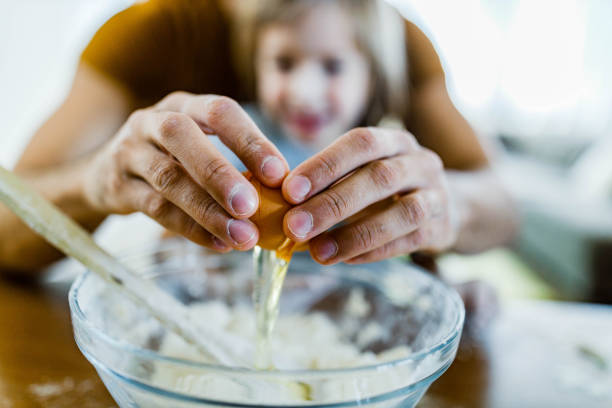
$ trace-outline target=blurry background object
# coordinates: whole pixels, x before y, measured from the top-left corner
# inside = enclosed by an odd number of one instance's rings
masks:
[[[473,125],[485,134],[496,136],[501,135],[530,140],[533,147],[540,143],[548,146],[542,154],[557,152],[562,156],[564,150],[608,135],[612,125],[612,84],[608,75],[612,66],[612,55],[609,51],[609,40],[612,36],[612,28],[609,23],[612,7],[610,2],[591,0],[540,0],[536,2],[527,0],[467,0],[460,2],[441,0],[392,0],[406,15],[420,25],[437,44],[448,74],[449,87],[456,104]]]
[[[59,105],[69,90],[80,54],[97,29],[101,25],[116,12],[132,4],[133,0],[84,1],[70,0],[60,0],[49,2],[42,0],[28,0],[24,1],[3,1],[0,16],[0,88],[2,92],[0,99],[0,164],[12,168],[29,139],[37,129]]]
[[[468,258],[451,255],[442,261],[443,271],[457,282],[479,277],[488,280],[508,297],[553,297],[612,301],[612,159],[612,81],[607,76],[612,70],[612,54],[609,50],[609,40],[612,36],[612,2],[597,0],[468,0],[457,2],[446,0],[389,0],[433,40],[445,66],[449,90],[456,105],[489,144],[504,147],[495,151],[497,170],[520,204],[524,218],[523,232],[517,245],[521,258],[508,251],[498,250]],[[33,132],[55,109],[67,92],[81,51],[99,26],[113,14],[132,4],[134,0],[87,1],[59,0],[50,3],[40,0],[5,2],[0,18],[0,111],[0,164],[11,168]],[[118,223],[111,218],[98,233],[99,241],[111,251],[130,241],[136,224],[153,236],[158,227],[140,214]]]
[[[612,84],[608,74],[612,69],[612,55],[609,51],[609,40],[612,36],[609,18],[612,14],[612,3],[593,0],[584,1],[470,0],[459,2],[436,0],[393,0],[396,4],[434,40],[445,65],[449,90],[456,105],[485,139],[502,144],[504,148],[495,163],[498,172],[519,203],[523,216],[523,229],[517,247],[527,265],[499,251],[469,259],[470,275],[487,279],[507,295],[509,286],[528,288],[527,293],[581,300],[612,301]],[[458,279],[466,279],[458,270],[465,270],[465,259],[450,257],[442,268]],[[557,292],[536,290],[541,284],[541,277]]]

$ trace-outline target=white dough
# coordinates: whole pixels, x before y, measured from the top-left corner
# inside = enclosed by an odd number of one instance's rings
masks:
[[[157,365],[153,373],[152,382],[161,387],[213,399],[237,402],[241,401],[275,403],[318,401],[344,401],[354,399],[365,393],[378,394],[408,384],[411,379],[409,367],[398,376],[398,370],[388,370],[388,375],[377,373],[374,377],[365,378],[354,375],[348,375],[332,380],[313,380],[306,383],[299,383],[275,378],[234,378],[231,373],[212,372],[208,374],[200,374],[197,370]],[[341,329],[322,313],[313,312],[308,314],[280,316],[270,342],[271,361],[277,369],[298,370],[336,369],[371,365],[407,357],[411,351],[407,346],[397,347],[379,354],[359,351],[358,346],[347,341],[344,337]],[[255,344],[255,317],[253,309],[246,305],[231,308],[220,302],[195,303],[189,307],[193,316],[209,326]],[[194,348],[171,333],[165,336],[159,354],[206,363],[211,363]],[[383,328],[376,324],[365,326],[362,343],[366,343],[380,336]],[[357,293],[353,298],[352,308],[362,315],[364,308],[356,303],[365,299]]]

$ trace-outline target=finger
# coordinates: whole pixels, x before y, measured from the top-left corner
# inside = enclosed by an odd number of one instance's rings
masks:
[[[384,200],[381,200],[365,208],[352,216],[347,218],[344,222],[347,223],[352,223],[380,212],[385,210],[395,203],[396,199],[395,195]]]
[[[166,112],[154,112],[141,121],[142,132],[148,135],[153,143],[176,158],[191,177],[211,195],[219,205],[235,218],[243,219],[252,216],[258,207],[258,195],[252,184],[215,148],[213,144],[190,117],[182,113]],[[162,189],[168,188],[181,176],[171,167],[166,168],[161,167],[155,175],[154,185]]]
[[[288,164],[280,152],[263,134],[248,115],[237,102],[228,97],[213,95],[195,95],[184,93],[177,93],[172,95],[160,102],[159,107],[165,109],[185,113],[195,120],[198,125],[207,132],[216,134],[222,142],[234,152],[257,179],[271,187],[278,187],[289,170]]]
[[[428,246],[428,233],[423,229],[418,229],[407,235],[392,241],[380,247],[345,261],[347,264],[361,264],[379,261],[397,256],[410,254],[410,253],[424,249]]]
[[[339,262],[356,257],[404,236],[416,230],[429,221],[432,216],[430,201],[427,196],[431,194],[422,191],[418,191],[399,198],[385,210],[359,220],[353,223],[323,234],[311,240],[310,247],[314,258],[321,263],[332,263]]]
[[[420,148],[415,140],[409,133],[397,130],[377,128],[358,128],[350,131],[342,136],[326,149],[307,160],[289,173],[283,182],[283,194],[286,200],[293,204],[298,204],[318,193],[331,185],[347,174],[368,162],[409,152]]]
[[[166,228],[182,235],[188,239],[198,244],[217,251],[224,252],[228,252],[231,248],[218,238],[206,230],[185,213],[167,200],[143,181],[132,177],[126,184],[126,191],[123,197],[127,204],[131,205],[135,209],[146,214]]]
[[[284,223],[285,233],[288,237],[298,241],[305,241],[319,234],[367,207],[399,192],[423,187],[427,184],[425,170],[420,164],[419,156],[407,156],[398,156],[388,159],[374,161],[340,182],[313,197],[303,204],[293,208],[285,215]]]
[[[211,196],[189,177],[179,163],[169,157],[151,145],[143,145],[142,149],[132,150],[128,168],[129,172],[143,179],[152,186],[154,190],[189,216],[205,229],[233,247],[241,250],[248,249],[256,244],[258,236],[258,230],[250,220],[236,220],[229,216],[226,212]]]

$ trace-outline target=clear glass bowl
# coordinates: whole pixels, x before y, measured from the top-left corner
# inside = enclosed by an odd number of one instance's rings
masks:
[[[169,335],[147,314],[111,290],[91,272],[86,272],[73,283],[69,299],[76,344],[94,367],[120,407],[195,407],[224,406],[247,407],[284,406],[342,407],[357,406],[382,407],[413,407],[431,384],[450,366],[456,354],[464,319],[463,303],[456,292],[429,274],[403,262],[393,261],[358,267],[345,265],[321,267],[306,256],[298,256],[292,261],[281,298],[281,316],[319,313],[342,327],[346,341],[359,345],[360,352],[373,354],[399,346],[408,346],[411,352],[402,358],[347,368],[339,368],[262,371],[209,364],[160,353],[160,346]],[[235,306],[250,303],[253,276],[250,253],[213,254],[185,241],[172,240],[155,248],[139,249],[121,260],[136,272],[156,282],[187,305],[212,300]],[[304,389],[316,390],[308,401],[294,401],[284,394]],[[355,292],[359,292],[362,305],[359,313],[350,312],[348,305]],[[363,333],[372,325],[384,328],[372,341],[364,340]],[[310,333],[316,353],[332,352],[314,341],[319,333]]]

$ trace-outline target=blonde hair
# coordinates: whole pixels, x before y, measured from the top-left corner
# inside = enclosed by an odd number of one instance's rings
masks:
[[[334,1],[349,13],[355,29],[357,45],[370,62],[372,83],[371,97],[360,125],[375,125],[385,116],[404,117],[407,110],[409,91],[409,79],[403,18],[394,8],[383,0],[239,0],[238,18],[233,37],[234,55],[238,69],[249,88],[250,94],[254,96],[256,42],[260,30],[264,25],[277,22],[293,22],[312,6],[322,2]]]

